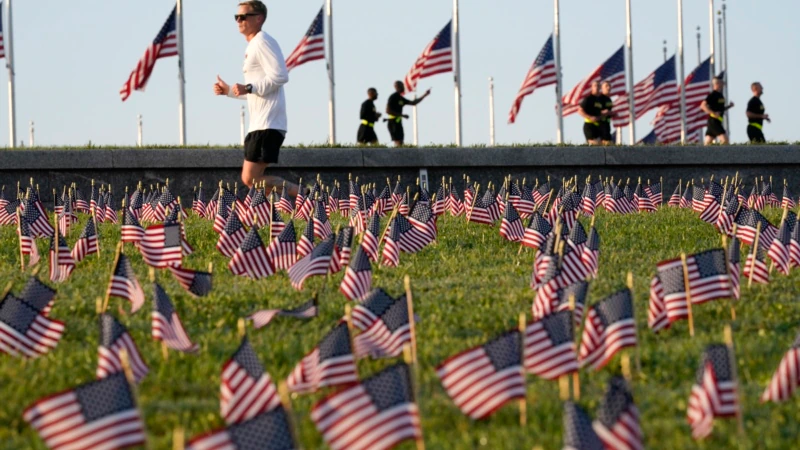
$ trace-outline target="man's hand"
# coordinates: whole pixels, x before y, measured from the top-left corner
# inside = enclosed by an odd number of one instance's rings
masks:
[[[217,75],[217,82],[214,84],[213,89],[215,95],[227,95],[229,91],[230,88],[228,84],[226,83]]]
[[[735,102],[730,102],[730,103],[727,108],[728,109],[733,108],[735,104],[733,103]]]
[[[424,96],[428,97],[426,96],[430,95],[431,91],[430,87],[425,93]]]
[[[406,119],[410,118],[409,117],[409,115],[405,114],[403,114],[402,117]]]
[[[232,87],[232,91],[233,95],[238,97],[239,96],[245,95],[247,94],[246,87],[245,85],[236,83],[238,84],[233,85]]]
[[[763,114],[762,116],[764,120],[768,121],[766,122],[771,122],[771,121],[768,114]]]

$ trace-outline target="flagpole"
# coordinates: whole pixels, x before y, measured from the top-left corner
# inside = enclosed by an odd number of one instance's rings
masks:
[[[9,112],[9,132],[10,148],[16,147],[16,121],[15,98],[15,81],[13,47],[12,0],[6,0],[6,4],[7,30],[5,38],[5,52],[6,64],[8,71]]]
[[[143,125],[142,116],[141,114],[137,114],[137,145],[138,147],[142,147],[143,143]]]
[[[335,114],[335,89],[334,66],[333,26],[332,21],[332,0],[326,0],[326,31],[325,35],[328,48],[328,55],[327,64],[329,83],[329,100],[328,104],[329,120],[329,145],[336,145]]]
[[[682,0],[678,0],[678,52],[680,64],[680,102],[681,128],[681,145],[685,144],[686,140],[686,99],[685,95],[684,56],[683,33],[683,19]]]
[[[697,41],[697,46],[698,50],[697,55],[697,62],[698,60],[697,66],[699,67],[702,62],[701,57],[701,37],[700,26],[697,26],[697,35],[696,33]]]
[[[711,83],[711,79],[715,73],[715,46],[714,23],[714,0],[709,0],[709,26],[710,48],[710,76],[709,83]]]
[[[631,0],[626,0],[626,12],[627,34],[628,73],[628,97],[629,119],[629,133],[630,145],[635,145],[635,118],[634,97],[633,93],[634,87],[633,55],[632,32]],[[618,138],[621,143],[621,136]]]
[[[179,81],[179,145],[183,146],[186,145],[185,108],[185,73],[184,69],[185,65],[184,53],[183,24],[183,15],[182,0],[177,0],[176,17],[176,26],[178,53]]]
[[[563,144],[563,115],[562,92],[562,82],[560,44],[560,23],[559,0],[554,0],[554,33],[553,37],[555,65],[556,65],[556,105],[557,127],[556,144]]]
[[[35,143],[34,136],[34,121],[30,121],[29,143],[29,147],[34,147]]]
[[[412,125],[413,143],[414,147],[418,145],[418,131],[417,110],[417,106],[416,104],[412,106]],[[414,96],[414,100],[418,99],[416,93]]]
[[[454,80],[455,100],[455,122],[456,146],[461,146],[462,142],[461,117],[462,117],[461,111],[460,76],[460,60],[459,19],[458,10],[459,0],[454,0],[453,13],[453,19],[452,36]]]
[[[724,93],[726,101],[730,102],[728,95],[728,85],[729,75],[728,71],[727,36],[726,5],[723,0],[722,9],[722,19],[723,23],[722,30],[724,35],[721,44],[724,58],[725,81],[724,86]],[[729,120],[729,114],[727,110],[725,112],[725,126],[729,142],[731,139],[731,132]]]
[[[240,118],[240,144],[244,146],[245,134],[245,107],[241,105]]]
[[[490,133],[489,146],[495,146],[495,119],[494,106],[493,81],[493,77],[489,77],[489,121]]]

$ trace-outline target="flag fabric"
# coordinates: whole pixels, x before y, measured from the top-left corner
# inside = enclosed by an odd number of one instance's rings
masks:
[[[57,229],[54,229],[50,241],[49,261],[50,271],[50,280],[54,282],[63,282],[70,276],[76,265],[75,261],[65,239]]]
[[[176,17],[177,5],[171,13],[151,44],[150,44],[125,83],[120,90],[120,94],[122,101],[126,101],[134,89],[143,91],[158,59],[178,55],[178,47],[177,24]]]
[[[289,222],[280,234],[276,238],[272,240],[267,248],[267,253],[274,266],[275,270],[288,270],[297,260],[297,239],[293,220]]]
[[[409,220],[404,216],[399,214],[394,217],[391,227],[391,231],[397,230],[397,240],[394,241],[400,251],[407,253],[415,253],[423,249],[430,241],[430,237],[425,235],[416,228],[412,226]]]
[[[305,63],[325,58],[325,36],[323,24],[324,14],[324,7],[322,7],[298,45],[286,59],[286,64],[287,70],[291,71],[292,69]]]
[[[534,92],[538,88],[555,84],[557,79],[553,46],[553,35],[551,34],[529,70],[515,99],[510,112],[508,122],[514,123],[521,107],[523,99]]]
[[[437,367],[437,374],[449,396],[464,414],[476,421],[490,416],[505,403],[514,399],[524,399],[526,393],[522,365],[521,337],[519,331],[509,331],[481,345],[452,356]]]
[[[700,106],[712,89],[711,84],[712,77],[710,58],[704,61],[687,76],[684,81],[686,113],[686,138],[693,136],[707,124],[707,114],[701,110]],[[658,141],[665,144],[674,143],[680,139],[681,119],[679,102],[677,100],[671,104],[662,106],[662,110],[656,120],[655,129]],[[724,72],[718,75],[724,78]]]
[[[641,183],[638,183],[634,191],[634,203],[637,207],[640,212],[656,212],[656,204],[654,204],[651,197],[645,193],[642,187]]]
[[[776,237],[773,240],[768,249],[768,255],[774,263],[778,271],[784,275],[788,275],[790,267],[790,259],[789,250],[791,238],[791,226],[785,218],[782,222]]]
[[[587,274],[594,278],[598,277],[598,266],[599,252],[600,238],[595,227],[592,227],[589,232],[589,236],[581,251],[581,260],[585,268]]]
[[[4,205],[0,205],[0,225],[7,225],[17,223],[17,210],[21,204],[20,200],[17,199],[12,201],[7,201]]]
[[[5,57],[5,53],[4,34],[2,28],[2,2],[0,2],[0,58],[4,58]]]
[[[621,46],[618,50],[613,53],[611,57],[598,67],[588,76],[582,80],[568,93],[562,98],[563,108],[563,116],[567,116],[577,112],[581,101],[591,93],[591,86],[592,82],[604,80],[611,84],[611,89],[610,96],[621,95],[625,93],[625,69],[624,46]]]
[[[276,387],[270,376],[264,369],[256,353],[245,335],[240,345],[229,360],[222,367],[220,405],[221,415],[228,425],[244,422],[262,413],[271,411],[281,405]]]
[[[797,336],[791,347],[784,355],[771,379],[769,384],[761,396],[761,403],[769,401],[777,403],[787,401],[791,398],[800,383],[800,336]]]
[[[784,185],[781,203],[781,208],[785,208],[790,210],[795,208],[796,204],[794,199],[788,187],[788,185]]]
[[[363,246],[359,246],[354,257],[350,261],[350,263],[346,269],[339,290],[348,299],[354,301],[358,301],[368,294],[371,289],[372,283],[372,270],[369,258],[363,248]]]
[[[727,203],[724,208],[720,208],[719,214],[714,222],[715,227],[722,233],[728,235],[732,235],[732,229],[735,218],[740,205],[738,198],[733,194],[727,201]]]
[[[500,235],[507,240],[513,242],[519,242],[523,241],[525,233],[522,223],[522,219],[513,204],[509,202],[506,207],[504,213],[499,229]]]
[[[293,309],[274,309],[257,311],[247,318],[252,321],[255,329],[260,329],[270,323],[273,318],[277,316],[298,318],[299,319],[310,319],[318,316],[318,308],[317,297],[314,298]]]
[[[108,297],[118,297],[132,302],[131,313],[138,311],[144,304],[145,300],[143,291],[132,268],[130,261],[125,254],[120,253],[116,265],[112,274],[107,293]]]
[[[331,227],[324,204],[321,200],[317,200],[313,215],[314,227],[314,236],[320,239],[324,239],[332,233]]]
[[[528,226],[524,231],[522,245],[532,248],[540,248],[553,231],[553,227],[538,211],[534,211],[529,221]]]
[[[314,248],[314,230],[315,226],[313,221],[308,221],[305,228],[303,233],[298,240],[296,246],[297,257],[302,258],[309,254]]]
[[[753,209],[746,209],[742,208],[737,215],[734,222],[737,226],[737,236],[744,244],[753,245],[758,229],[758,224],[761,224],[760,230],[761,232],[759,239],[760,245],[766,245],[772,242],[777,235],[777,229],[759,212]]]
[[[628,347],[635,347],[637,344],[633,302],[630,290],[627,288],[609,296],[590,308],[587,317],[579,353],[581,361],[581,366],[591,365],[595,370],[599,370],[607,364],[619,350]]]
[[[318,345],[297,364],[287,379],[287,385],[290,391],[300,394],[316,392],[319,388],[354,383],[358,381],[358,376],[354,356],[352,352],[350,335],[347,323],[341,321],[322,339]]]
[[[715,417],[734,417],[739,409],[736,391],[736,381],[733,377],[732,359],[727,346],[723,344],[712,344],[707,346],[702,356],[690,397],[687,412],[688,419],[692,429],[692,436],[696,439],[701,439],[710,435],[713,429],[713,421]]]
[[[426,245],[436,239],[438,234],[436,223],[436,216],[433,212],[428,202],[417,201],[415,204],[408,218],[409,223],[418,231],[417,235],[427,241]]]
[[[47,215],[41,207],[39,201],[33,202],[30,198],[22,201],[21,205],[22,211],[22,218],[29,226],[30,230],[34,233],[36,237],[48,237],[54,234],[54,227],[49,223]]]
[[[229,214],[226,224],[219,236],[216,246],[217,250],[226,257],[231,258],[244,240],[247,235],[247,231],[244,227],[237,214]]]
[[[42,309],[12,295],[8,294],[0,303],[0,352],[15,356],[21,356],[25,358],[34,358],[47,353],[56,347],[62,336],[65,328],[65,323],[48,318]]]
[[[544,317],[527,325],[524,340],[524,367],[526,371],[547,380],[555,380],[564,375],[577,372],[579,368],[576,349],[573,337],[574,333],[572,315],[571,311],[561,311]]]
[[[571,401],[564,402],[563,423],[563,436],[564,444],[563,449],[568,450],[602,450],[605,448],[602,441],[595,431],[593,426],[592,419],[585,410]]]
[[[796,267],[800,267],[800,224],[796,224],[792,232],[789,249],[791,266]]]
[[[361,247],[373,262],[378,262],[380,255],[379,251],[380,225],[380,215],[375,211],[370,217],[365,231],[362,237]]]
[[[369,304],[356,306],[352,314],[354,326],[363,332],[354,338],[354,352],[357,359],[368,355],[374,358],[395,357],[402,353],[404,344],[411,342],[411,334],[407,298],[405,294],[394,301],[380,289],[369,294]],[[354,318],[358,316],[358,321]]]
[[[111,375],[123,372],[123,368],[121,354],[122,350],[126,351],[128,360],[134,379],[138,383],[148,374],[149,370],[140,353],[138,348],[126,328],[108,313],[102,313],[99,318],[100,341],[98,348],[98,364],[96,374],[98,379],[106,378]]]
[[[639,119],[647,112],[658,107],[671,104],[679,100],[675,56],[668,59],[653,72],[644,79],[636,84],[633,89],[633,95],[635,119]],[[613,105],[613,127],[616,128],[629,126],[630,122],[629,103],[628,93],[618,96]]]
[[[576,327],[580,327],[583,323],[583,316],[586,303],[586,298],[588,290],[589,282],[585,281],[580,281],[560,289],[557,293],[558,304],[553,309],[558,312],[565,311],[571,311]],[[574,305],[572,301],[574,298]]]
[[[274,274],[275,270],[267,252],[259,235],[257,227],[253,226],[250,230],[242,243],[236,250],[228,265],[229,270],[235,275],[246,276],[254,280],[264,278]]]
[[[98,237],[94,222],[93,220],[89,219],[86,224],[79,238],[71,252],[71,255],[76,262],[76,263],[82,261],[88,254],[99,253],[98,242]]]
[[[755,251],[748,254],[743,268],[743,276],[754,283],[761,284],[768,284],[770,280],[770,275],[768,267],[765,261],[765,252],[763,248],[759,246]]]
[[[420,79],[447,72],[453,71],[453,49],[451,43],[451,29],[452,21],[449,21],[447,24],[427,46],[418,58],[406,76],[404,82],[406,91],[415,92],[417,83]]]
[[[187,292],[196,297],[202,297],[208,295],[212,289],[212,274],[208,272],[194,270],[183,267],[169,267],[170,271],[180,284]]]
[[[124,212],[123,221],[121,227],[121,241],[124,243],[132,243],[137,244],[144,238],[145,234],[144,228],[142,227],[131,208],[126,208]]]
[[[739,301],[740,297],[740,241],[734,236],[731,240],[728,250],[728,267],[731,283],[732,297]]]
[[[277,208],[273,208],[272,211],[271,225],[270,223],[271,234],[270,239],[273,239],[279,235],[285,228],[285,224],[280,214],[280,212]]]
[[[19,221],[17,228],[17,235],[18,233],[20,251],[21,255],[29,255],[28,267],[34,266],[39,262],[40,258],[34,235],[25,221]]]
[[[207,450],[263,448],[271,450],[295,449],[296,448],[288,415],[282,406],[268,412],[262,413],[244,422],[229,425],[225,428],[214,430],[191,439],[186,446],[186,450]]]
[[[35,429],[48,447],[53,450],[101,448],[122,448],[146,445],[146,432],[130,386],[124,374],[118,373],[96,381],[85,383],[74,388],[44,397],[23,411],[23,419]]]
[[[153,282],[154,294],[154,308],[151,315],[152,323],[152,336],[154,340],[164,342],[170,348],[184,352],[196,352],[200,347],[192,342],[186,333],[169,297],[159,284]]]
[[[34,276],[31,276],[26,283],[26,284],[20,294],[20,298],[45,316],[48,316],[54,302],[56,291],[43,283]]]
[[[352,249],[353,235],[355,231],[353,227],[348,226],[343,228],[337,236],[331,259],[331,264],[329,268],[329,274],[337,273],[344,267],[349,266]]]
[[[298,290],[302,290],[304,282],[308,277],[316,275],[326,275],[331,262],[333,252],[334,242],[336,238],[335,234],[331,234],[328,238],[324,240],[310,253],[295,263],[288,271],[289,278],[293,287]]]
[[[390,226],[390,227],[385,236],[385,241],[382,253],[382,265],[390,267],[396,267],[399,265],[400,247],[400,243],[401,235],[399,226]],[[398,223],[395,219],[391,224],[396,224]],[[396,218],[401,216],[397,215]]]
[[[180,267],[182,263],[183,247],[182,237],[180,224],[176,223],[167,223],[163,224],[150,225],[145,229],[144,236],[139,243],[139,249],[145,263],[155,268]]]
[[[643,440],[643,434],[640,427],[639,412],[633,400],[632,394],[625,380],[621,377],[615,376],[609,380],[608,388],[598,408],[597,418],[593,423],[593,428],[598,437],[602,440],[606,448],[624,450],[640,450],[644,449]]]
[[[385,450],[395,447],[398,443],[410,439],[422,439],[422,434],[418,409],[415,401],[410,368],[402,362],[385,369],[353,386],[331,395],[317,403],[311,411],[311,419],[329,447],[334,450],[355,449]]]

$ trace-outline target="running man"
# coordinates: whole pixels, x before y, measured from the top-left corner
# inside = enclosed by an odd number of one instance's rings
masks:
[[[286,104],[283,85],[287,83],[289,79],[284,57],[276,40],[261,29],[267,19],[267,8],[264,3],[258,0],[240,2],[235,17],[240,33],[244,35],[248,43],[246,50],[243,70],[245,84],[238,84],[229,85],[218,76],[213,88],[215,95],[225,95],[247,101],[250,121],[244,145],[244,160],[241,175],[242,182],[250,188],[254,182],[264,181],[267,185],[265,191],[269,193],[274,186],[278,192],[282,192],[283,179],[276,176],[265,175],[265,169],[272,163],[277,163],[279,154],[287,129]],[[286,182],[287,194],[294,197],[298,192],[298,185]]]
[[[760,98],[763,93],[763,87],[758,81],[751,84],[751,90],[754,96],[750,100],[747,107],[746,114],[749,122],[747,128],[747,134],[751,143],[762,143],[766,142],[763,132],[763,124],[764,120],[770,122],[769,115],[764,112],[765,108]]]
[[[601,113],[599,127],[601,143],[604,145],[609,145],[613,144],[612,127],[611,121],[614,115],[613,112],[613,102],[609,95],[611,91],[611,86],[610,82],[606,80],[601,83],[601,93],[598,97],[601,104]]]
[[[412,106],[418,104],[430,94],[431,90],[429,88],[420,98],[413,100],[406,99],[402,94],[405,92],[404,82],[400,81],[394,82],[395,92],[388,97],[386,109],[388,124],[388,129],[392,140],[396,146],[402,146],[404,139],[404,132],[402,123],[402,119],[409,116],[402,114],[403,106],[408,105]]]
[[[714,77],[712,81],[712,91],[701,104],[701,110],[708,114],[708,118],[707,129],[705,135],[705,145],[712,144],[716,138],[720,144],[728,144],[728,139],[726,131],[723,124],[725,111],[735,106],[733,102],[726,106],[726,99],[722,93],[723,87],[723,82],[719,77]]]
[[[579,114],[583,117],[585,122],[583,129],[586,140],[589,145],[599,145],[601,142],[601,131],[600,126],[602,105],[600,97],[600,83],[594,80],[591,84],[591,93],[582,100],[579,106]]]
[[[360,111],[360,125],[357,132],[357,144],[378,144],[378,138],[374,130],[375,122],[380,118],[381,114],[377,112],[374,102],[378,97],[378,91],[374,88],[369,88],[367,92],[368,96],[368,99],[362,103]]]

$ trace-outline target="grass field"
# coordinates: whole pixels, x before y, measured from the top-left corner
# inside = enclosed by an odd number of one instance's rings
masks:
[[[729,301],[712,302],[694,308],[695,338],[690,338],[685,321],[656,336],[647,327],[648,288],[658,260],[720,246],[720,238],[712,226],[701,222],[692,211],[662,208],[657,214],[622,216],[598,213],[596,224],[601,237],[599,277],[590,284],[589,298],[592,303],[624,286],[626,272],[633,271],[635,282],[635,304],[640,341],[642,373],[634,373],[633,389],[647,448],[793,448],[800,437],[800,413],[796,399],[781,405],[759,403],[759,397],[798,330],[800,270],[787,277],[774,273],[770,286],[742,288],[742,299],[736,306],[738,320],[733,324],[747,437],[737,436],[736,420],[717,420],[712,437],[700,443],[693,440],[686,419],[686,407],[703,346],[723,340],[723,326],[730,322]],[[519,427],[517,405],[507,405],[486,421],[474,422],[461,414],[444,392],[433,368],[446,358],[516,326],[519,312],[530,311],[534,293],[528,286],[533,254],[530,249],[517,256],[518,246],[501,239],[496,227],[465,223],[463,218],[442,217],[439,221],[439,242],[414,255],[403,254],[398,269],[376,268],[372,284],[399,296],[404,274],[411,277],[416,312],[421,319],[417,326],[420,367],[419,396],[424,437],[428,449],[529,449],[536,446],[551,450],[562,446],[562,410],[557,384],[528,376],[528,426]],[[213,248],[217,238],[209,222],[192,218],[187,223],[188,238],[196,253],[185,258],[185,266],[203,270],[211,260],[214,264],[214,290],[207,298],[191,298],[166,271],[157,276],[174,302],[190,337],[202,347],[197,355],[184,355],[172,350],[166,362],[150,334],[151,286],[146,283],[148,270],[138,255],[132,256],[135,272],[144,286],[149,303],[136,314],[119,316],[119,305],[129,312],[129,305],[113,298],[109,308],[129,329],[152,372],[139,385],[139,402],[144,414],[151,448],[171,449],[172,429],[182,425],[188,438],[221,425],[218,396],[221,366],[238,346],[237,319],[259,309],[296,306],[309,298],[313,289],[320,291],[320,316],[310,321],[279,318],[262,330],[248,330],[250,340],[273,379],[283,379],[343,314],[346,299],[337,291],[342,275],[312,278],[303,292],[294,291],[284,273],[259,282],[232,276],[226,268],[227,260]],[[58,286],[58,293],[51,317],[66,322],[66,332],[56,350],[30,362],[0,354],[0,447],[13,449],[45,448],[42,441],[21,417],[23,409],[41,397],[95,378],[98,334],[95,298],[105,293],[112,268],[114,244],[119,240],[119,227],[101,224],[103,259],[92,255],[80,263],[68,281]],[[20,272],[15,228],[3,226],[0,230],[0,288],[12,280],[17,293],[29,275]],[[600,372],[581,371],[581,403],[593,416],[610,377],[620,371],[618,357]],[[310,407],[323,396],[322,392],[293,400],[300,442],[305,449],[326,448],[309,417]],[[388,365],[391,361],[360,360],[359,374],[364,377]],[[44,264],[41,275],[47,277],[45,240],[39,242]],[[776,225],[782,211],[769,209],[765,214]],[[72,247],[80,231],[74,229],[67,240]],[[413,442],[399,448],[414,448]]]

